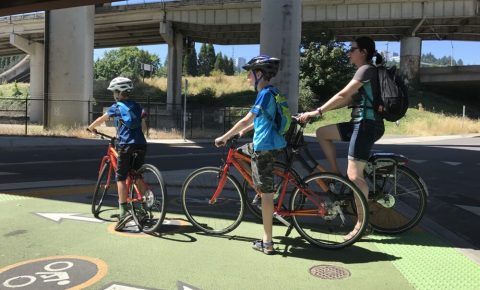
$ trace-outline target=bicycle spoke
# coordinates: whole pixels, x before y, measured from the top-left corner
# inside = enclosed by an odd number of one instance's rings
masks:
[[[295,191],[290,202],[291,209],[295,211],[293,218],[294,224],[301,235],[311,243],[320,247],[327,248],[341,248],[352,244],[359,239],[365,227],[367,219],[367,211],[365,199],[352,183],[334,174],[323,173],[313,175],[305,178],[306,185],[310,194],[306,195],[299,190]],[[348,190],[349,194],[343,194],[333,193],[330,189],[325,190],[323,184],[342,183],[342,187]]]
[[[244,213],[244,207],[243,196],[237,181],[228,175],[222,191],[214,202],[209,202],[217,189],[219,180],[219,169],[215,168],[203,168],[194,172],[186,179],[182,188],[182,204],[187,217],[192,224],[201,231],[212,234],[223,234],[233,230],[239,225]]]

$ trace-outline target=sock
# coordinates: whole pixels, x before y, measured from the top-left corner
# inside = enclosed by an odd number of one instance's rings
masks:
[[[120,203],[119,206],[120,212],[120,216],[124,216],[128,211],[127,204],[126,202],[124,203]]]

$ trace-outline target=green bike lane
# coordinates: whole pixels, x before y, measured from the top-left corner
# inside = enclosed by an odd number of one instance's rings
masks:
[[[64,201],[46,196],[38,198],[5,193],[0,193],[0,289],[9,289],[13,286],[30,284],[16,289],[260,289],[480,289],[480,266],[449,245],[420,227],[398,236],[369,235],[349,248],[338,250],[325,250],[312,246],[300,239],[294,230],[289,237],[284,237],[286,227],[274,226],[277,255],[268,256],[251,249],[251,242],[261,236],[261,225],[250,220],[243,221],[237,229],[225,236],[209,236],[196,232],[182,214],[167,212],[167,219],[159,234],[154,236],[135,233],[118,233],[113,230],[113,222],[95,222],[90,213],[90,205],[85,202]],[[54,221],[46,213],[71,213],[59,221]],[[90,194],[82,187],[73,194],[87,200]],[[73,193],[75,188],[55,189],[55,194],[59,195]],[[62,279],[57,276],[53,278],[51,272],[68,272]],[[172,208],[178,202],[172,197]]]

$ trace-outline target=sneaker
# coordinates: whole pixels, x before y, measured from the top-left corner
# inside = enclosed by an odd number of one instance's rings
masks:
[[[115,227],[115,231],[121,231],[125,226],[125,225],[133,219],[132,215],[129,213],[124,214],[126,215],[120,216],[119,215],[119,220],[116,225]]]

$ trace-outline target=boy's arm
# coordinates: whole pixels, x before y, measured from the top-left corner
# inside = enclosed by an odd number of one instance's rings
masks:
[[[253,120],[255,116],[252,112],[249,112],[248,114],[239,121],[227,132],[222,136],[215,139],[215,145],[218,147],[225,145],[226,141],[232,137],[233,136],[237,134],[244,129],[250,126],[251,124],[253,128]]]
[[[109,119],[109,116],[106,112],[105,114],[99,117],[89,125],[87,129],[91,131],[94,131],[96,127],[97,127],[105,122]]]
[[[145,135],[147,131],[147,127],[145,118],[142,118],[141,123],[141,124],[142,131]]]
[[[250,125],[240,131],[239,133],[241,137],[245,135],[245,134],[253,129],[254,124],[252,122]]]

